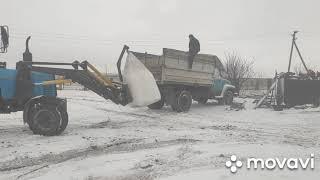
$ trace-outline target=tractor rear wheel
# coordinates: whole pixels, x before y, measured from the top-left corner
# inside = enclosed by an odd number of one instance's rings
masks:
[[[29,126],[30,130],[35,134],[43,135],[48,136],[52,136],[61,134],[64,131],[68,124],[68,116],[67,112],[63,108],[59,106],[58,102],[36,101],[29,105],[28,111],[24,111],[24,115],[25,121]]]
[[[68,121],[69,117],[67,111],[62,109],[60,111],[58,107],[59,112],[60,112],[61,119],[60,126],[57,132],[57,135],[60,135],[66,128],[68,124]]]
[[[52,136],[57,134],[58,131],[60,126],[60,122],[61,118],[60,115],[54,106],[44,106],[36,110],[31,120],[30,118],[30,121],[32,121],[33,127],[37,134],[48,136]]]

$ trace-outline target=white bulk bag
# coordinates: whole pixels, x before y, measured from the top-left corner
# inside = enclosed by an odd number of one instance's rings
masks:
[[[135,106],[146,106],[156,102],[160,100],[161,98],[160,92],[157,85],[155,80],[152,74],[144,65],[144,64],[137,59],[132,52],[128,52],[128,56],[127,57],[126,62],[123,73],[124,82],[128,84],[128,87],[130,92],[133,99],[133,100],[130,104],[130,105]]]

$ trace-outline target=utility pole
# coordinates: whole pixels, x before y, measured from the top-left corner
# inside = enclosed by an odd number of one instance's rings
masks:
[[[291,48],[289,61],[288,72],[290,72],[292,59],[293,51],[294,46],[296,50],[297,51],[303,65],[307,73],[307,75],[309,71],[302,56],[298,47],[296,43],[297,38],[296,37],[296,33],[297,35],[298,31],[294,31],[294,33],[292,35],[293,39],[292,37],[292,44]]]

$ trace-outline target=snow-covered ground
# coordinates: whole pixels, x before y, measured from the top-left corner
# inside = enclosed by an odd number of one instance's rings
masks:
[[[286,179],[317,179],[320,175],[320,162],[318,158],[320,154],[320,108],[293,109],[277,112],[270,109],[260,109],[254,110],[250,99],[237,99],[237,101],[246,101],[246,109],[237,111],[221,106],[216,105],[213,101],[205,105],[193,104],[189,113],[174,113],[169,106],[161,110],[150,110],[146,108],[134,108],[118,106],[107,101],[88,91],[65,90],[60,92],[59,96],[68,98],[69,125],[63,135],[52,137],[46,137],[32,134],[27,125],[23,125],[21,112],[8,115],[0,115],[0,179],[171,179]],[[309,158],[311,153],[315,153],[315,170],[298,170],[292,171],[288,169],[280,170],[248,170],[244,166],[233,175],[224,165],[234,153],[241,160],[251,157],[268,158]]]

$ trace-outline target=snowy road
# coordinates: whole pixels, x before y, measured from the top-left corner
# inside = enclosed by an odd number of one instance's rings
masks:
[[[69,125],[64,133],[60,136],[48,137],[33,135],[26,125],[22,124],[22,113],[0,116],[0,179],[197,179],[269,179],[317,179],[320,175],[320,139],[320,108],[292,109],[281,112],[276,112],[269,109],[263,109],[253,110],[250,102],[246,103],[246,110],[237,111],[229,110],[212,102],[205,105],[194,103],[189,113],[174,113],[168,106],[161,110],[150,110],[146,108],[134,108],[118,106],[107,101],[90,92],[67,90],[60,92],[60,97],[68,97]],[[224,165],[233,153],[243,160],[250,157],[269,158],[267,157],[305,158],[309,157],[311,153],[315,153],[315,170],[299,170],[291,171],[287,169],[281,170],[249,170],[242,167],[236,174],[232,174]]]

